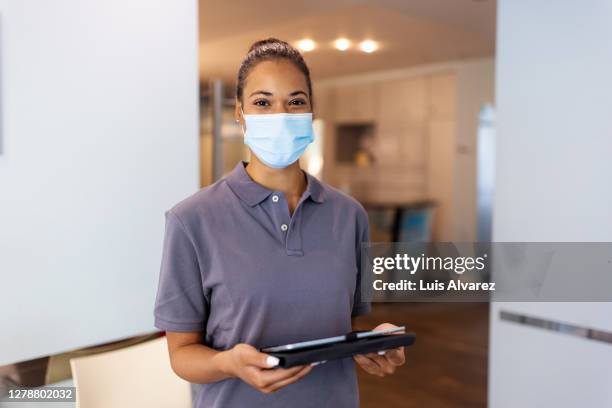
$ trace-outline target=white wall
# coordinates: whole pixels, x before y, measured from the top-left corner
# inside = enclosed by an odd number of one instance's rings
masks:
[[[612,170],[612,123],[610,119],[612,73],[612,3],[606,0],[583,1],[563,0],[552,2],[544,0],[499,0],[498,5],[498,24],[496,89],[497,99],[497,172],[494,212],[494,241],[612,241],[612,184],[608,180]],[[612,407],[612,345],[501,321],[498,312],[504,310],[612,332],[612,305],[603,303],[514,303],[491,305],[491,335],[489,399],[491,408],[512,407]]]
[[[198,188],[198,95],[197,12],[195,0],[166,1],[146,0],[0,0],[3,144],[0,165],[0,365],[113,340],[154,330],[152,310],[157,282],[164,224],[163,211]]]

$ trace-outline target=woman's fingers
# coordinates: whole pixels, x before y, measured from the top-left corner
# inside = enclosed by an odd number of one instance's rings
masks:
[[[399,327],[395,325],[387,322],[386,322],[377,326],[372,330],[376,331],[380,331],[390,329],[396,328]]]
[[[363,355],[355,356],[355,361],[359,363],[362,368],[368,373],[381,376],[392,374],[395,372],[397,366],[403,364],[403,352],[400,353],[397,349],[392,350],[387,350],[384,354],[370,353]]]
[[[234,369],[235,375],[262,392],[271,392],[298,380],[307,374],[311,369],[310,365],[304,366],[305,365],[288,368],[282,368],[278,367],[279,361],[276,357],[260,352],[255,348],[247,344],[238,344],[232,349],[236,368]]]
[[[272,388],[277,384],[282,384],[274,388],[275,389],[282,387],[285,382],[289,383],[297,381],[298,379],[307,374],[310,370],[310,366],[296,366],[289,368],[262,369],[255,367],[250,367],[250,372],[249,376],[251,385],[263,392]]]
[[[377,363],[383,375],[393,374],[396,367],[388,359],[386,355],[380,355],[377,353],[370,353],[366,356]]]
[[[278,366],[279,362],[279,359],[273,356],[261,352],[254,347],[250,345],[246,344],[239,344],[234,347],[234,352],[238,354],[240,360],[243,364],[257,367],[262,368],[272,368]]]
[[[300,370],[295,374],[289,377],[276,382],[271,384],[267,387],[261,390],[266,393],[271,393],[276,391],[290,384],[294,383],[308,374],[312,370],[313,366],[309,365],[304,366],[300,366]]]
[[[404,347],[400,347],[398,348],[380,351],[376,353],[379,356],[383,356],[392,364],[396,366],[403,365],[405,362]]]
[[[387,351],[384,356],[385,356],[390,363],[396,366],[404,365],[405,361],[404,347],[394,349],[388,350]]]
[[[374,362],[380,367],[380,371],[385,374],[390,374],[394,372],[397,367],[403,365],[405,362],[404,346],[399,348],[387,350],[376,353],[370,353],[366,354],[367,358]],[[399,326],[388,323],[382,323],[374,328],[375,331],[396,328]],[[397,335],[401,333],[393,333]]]
[[[355,355],[354,359],[366,372],[373,375],[384,376],[384,374],[381,368],[376,361],[364,355]]]

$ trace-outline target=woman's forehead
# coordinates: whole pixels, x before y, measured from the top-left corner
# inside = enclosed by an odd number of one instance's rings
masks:
[[[274,93],[289,93],[299,90],[307,92],[307,84],[305,76],[292,62],[284,60],[272,60],[261,62],[251,69],[245,81],[245,95],[249,95],[256,90],[265,90]]]

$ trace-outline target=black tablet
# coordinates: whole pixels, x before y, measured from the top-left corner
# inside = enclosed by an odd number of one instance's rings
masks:
[[[377,331],[357,331],[343,335],[277,346],[265,347],[260,350],[279,359],[279,366],[285,368],[301,365],[338,359],[366,353],[377,352],[400,347],[412,345],[416,339],[415,333],[405,333],[405,326],[390,329]]]

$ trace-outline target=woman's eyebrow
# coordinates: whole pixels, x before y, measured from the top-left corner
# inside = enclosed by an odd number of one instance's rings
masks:
[[[296,90],[298,91],[295,91],[289,94],[289,96],[295,96],[299,94],[303,94],[304,96],[308,96],[307,95],[304,91],[300,90]]]
[[[257,94],[262,94],[266,96],[271,96],[274,94],[268,91],[262,90],[257,90],[249,95],[249,97],[250,97]]]
[[[273,93],[268,91],[262,90],[257,90],[250,94],[249,97],[260,94],[261,95],[269,96],[273,96]],[[290,93],[289,96],[295,96],[301,94],[303,94],[304,96],[308,96],[307,95],[304,91],[300,90],[297,90]]]

